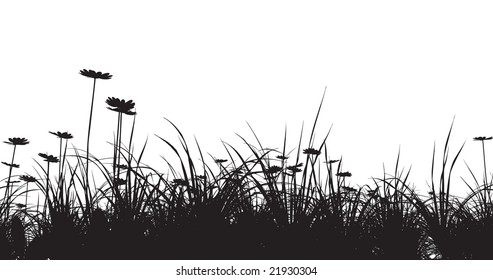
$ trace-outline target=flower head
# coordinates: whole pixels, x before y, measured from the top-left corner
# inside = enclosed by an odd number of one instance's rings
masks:
[[[54,135],[61,139],[69,139],[73,138],[72,134],[71,134],[67,132],[53,132],[49,131],[49,133]]]
[[[340,172],[336,174],[336,176],[343,177],[350,177],[353,175],[349,172]]]
[[[12,164],[4,162],[0,162],[3,164],[12,168],[18,168],[21,167],[17,164]]]
[[[206,176],[204,175],[196,175],[196,178],[200,180],[205,180],[206,178]]]
[[[228,161],[227,159],[215,159],[215,163],[220,163],[218,164],[224,163]]]
[[[117,186],[124,185],[126,184],[126,180],[125,180],[121,178],[115,178],[114,181],[114,185]]]
[[[274,174],[279,172],[283,169],[281,167],[274,165],[270,167],[266,170],[267,175],[268,174]]]
[[[9,141],[4,141],[4,143],[12,145],[25,145],[29,144],[29,141],[25,138],[14,137],[12,138],[8,138]]]
[[[174,179],[173,182],[176,186],[187,186],[189,185],[187,180],[181,179]]]
[[[81,69],[79,74],[89,78],[100,79],[104,79],[106,80],[111,78],[113,76],[108,73],[97,72],[93,70],[89,70],[83,69],[82,71]]]
[[[124,99],[120,99],[112,97],[108,97],[106,101],[106,102],[110,107],[107,108],[111,110],[129,115],[135,115],[136,113],[132,111],[131,110],[135,108],[135,103],[131,100],[125,101]],[[109,108],[112,107],[114,108]]]
[[[350,192],[355,192],[358,191],[354,188],[346,186],[342,186],[343,191]]]
[[[493,139],[493,137],[486,137],[483,136],[479,137],[474,137],[473,140],[478,141],[484,141]]]
[[[367,192],[369,195],[374,195],[378,192],[378,188],[376,189],[368,189]]]
[[[15,205],[20,209],[22,209],[26,207],[26,205],[21,203],[16,203]]]
[[[49,155],[42,153],[37,154],[44,159],[44,161],[51,163],[58,163],[59,161],[60,160],[56,157],[51,155]]]
[[[239,175],[244,174],[244,172],[241,168],[241,167],[238,168],[230,170],[230,174],[233,175]]]
[[[280,155],[276,156],[277,159],[284,160],[288,160],[286,159],[290,158],[284,155]]]
[[[301,164],[297,164],[299,165],[289,166],[285,169],[289,170],[294,173],[300,172],[303,170],[299,168],[303,165]]]
[[[124,169],[128,169],[128,166],[123,164],[117,164],[113,166],[116,168]]]
[[[242,179],[230,178],[225,179],[227,180],[227,183],[234,185],[241,185],[242,183]]]
[[[339,162],[341,160],[331,160],[324,162],[327,164],[331,164]]]
[[[320,151],[313,148],[306,148],[308,149],[304,149],[303,152],[304,154],[311,155],[320,155],[321,152]]]
[[[27,182],[35,182],[37,181],[35,177],[28,175],[22,175],[18,178],[20,178],[20,180]]]

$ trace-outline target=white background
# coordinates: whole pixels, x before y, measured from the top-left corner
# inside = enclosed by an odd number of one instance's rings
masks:
[[[138,149],[149,136],[149,144],[144,160],[164,165],[158,156],[172,154],[153,135],[158,134],[178,144],[176,136],[161,117],[174,121],[192,144],[195,135],[204,150],[219,158],[226,157],[220,139],[237,146],[243,145],[235,132],[253,141],[246,122],[251,124],[265,146],[281,149],[284,127],[288,126],[288,147],[296,148],[302,121],[310,128],[325,86],[328,90],[317,133],[318,139],[334,124],[328,143],[332,158],[344,157],[344,169],[353,173],[352,183],[362,185],[370,182],[369,177],[382,177],[382,164],[392,168],[400,146],[403,166],[412,167],[412,181],[426,193],[434,140],[441,148],[454,115],[456,119],[452,136],[453,152],[466,140],[464,152],[458,163],[458,176],[470,177],[464,167],[464,158],[481,177],[480,143],[471,141],[474,136],[493,136],[491,104],[493,64],[493,4],[489,1],[252,1],[44,1],[2,1],[0,5],[0,69],[1,117],[0,141],[12,137],[27,137],[32,144],[18,149],[17,163],[21,164],[21,173],[35,174],[33,158],[40,152],[57,155],[58,140],[47,131],[67,131],[75,135],[73,144],[84,150],[92,84],[92,80],[77,74],[83,68],[113,73],[113,80],[97,82],[91,151],[102,158],[112,153],[106,141],[111,141],[117,116],[105,108],[104,100],[110,96],[135,100],[138,115],[135,138]],[[168,279],[182,262],[148,273]],[[0,161],[10,161],[11,146],[4,144],[0,146]],[[325,262],[324,275],[333,275],[330,267],[340,267],[338,263]],[[458,179],[453,194],[465,193],[466,187]],[[141,262],[124,268],[142,275]],[[362,263],[364,273],[375,269],[372,263]],[[102,262],[93,271],[108,271]],[[0,177],[7,176],[7,168],[0,167]],[[386,277],[379,273],[388,269],[382,266],[376,277]]]
[[[8,264],[10,269],[6,270],[2,275],[27,279],[32,279],[44,276],[50,279],[65,279],[69,278],[75,280],[91,278],[98,279],[222,279],[230,280],[235,279],[241,280],[252,279],[311,279],[315,280],[322,279],[336,279],[344,277],[348,279],[395,279],[397,275],[399,279],[410,280],[422,277],[434,279],[445,277],[449,279],[453,278],[464,279],[469,278],[473,279],[483,277],[489,273],[489,261],[361,261],[267,261],[263,260],[247,261],[188,261],[173,260],[169,261],[47,261],[5,261],[4,264]],[[196,267],[214,269],[218,267],[225,269],[233,266],[238,270],[255,268],[268,271],[260,276],[177,276],[175,272],[183,266],[190,269]],[[271,266],[290,266],[317,267],[317,275],[303,276],[271,276],[267,275]],[[84,268],[84,273],[80,273],[81,268]],[[30,269],[25,269],[27,264]]]
[[[219,158],[228,157],[221,144],[223,140],[237,147],[244,145],[235,132],[254,142],[246,122],[250,123],[266,147],[281,148],[285,124],[288,128],[288,148],[296,148],[302,122],[310,129],[325,86],[327,92],[317,133],[319,141],[333,123],[328,142],[331,158],[344,157],[344,170],[354,173],[351,183],[361,185],[371,182],[370,177],[382,177],[382,163],[392,169],[400,146],[402,167],[412,167],[412,182],[425,193],[430,177],[433,144],[436,140],[440,151],[453,118],[456,118],[452,139],[452,153],[466,140],[464,152],[458,163],[458,175],[471,180],[462,160],[465,160],[481,178],[482,167],[480,143],[471,141],[474,136],[493,136],[491,104],[493,64],[493,4],[489,1],[428,1],[421,1],[71,1],[3,1],[0,5],[0,89],[2,100],[0,140],[10,137],[27,137],[32,144],[18,149],[17,163],[21,164],[21,171],[32,174],[33,160],[41,152],[57,155],[58,140],[47,131],[67,131],[75,135],[73,145],[84,150],[92,86],[92,80],[77,74],[83,68],[112,73],[114,79],[97,82],[91,152],[101,157],[108,156],[116,122],[116,114],[106,109],[105,99],[110,96],[135,100],[137,111],[135,139],[138,150],[149,136],[145,161],[166,165],[158,159],[160,155],[171,156],[170,150],[153,135],[157,134],[178,144],[176,135],[162,118],[169,118],[182,130],[191,145],[196,136],[203,150]],[[11,146],[4,144],[0,146],[0,161],[10,161]],[[457,194],[465,192],[466,188],[459,179],[454,187]],[[0,172],[6,176],[8,168],[2,167]]]

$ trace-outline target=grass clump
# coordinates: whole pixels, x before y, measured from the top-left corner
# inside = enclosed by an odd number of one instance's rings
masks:
[[[59,139],[58,157],[47,153],[38,153],[44,163],[37,162],[37,176],[13,174],[21,166],[15,163],[16,147],[30,143],[24,138],[10,138],[5,143],[13,146],[11,163],[1,162],[10,169],[2,187],[3,197],[0,201],[0,258],[7,259],[435,259],[490,259],[493,246],[490,237],[493,232],[492,181],[487,179],[485,143],[492,137],[475,137],[474,141],[481,141],[483,150],[483,180],[478,180],[470,169],[475,184],[466,183],[471,193],[463,200],[451,194],[451,175],[464,145],[449,159],[450,128],[444,147],[441,163],[436,163],[434,147],[432,162],[430,191],[422,196],[408,179],[411,171],[399,168],[400,151],[392,173],[384,172],[383,177],[372,179],[372,185],[351,185],[352,172],[343,168],[342,158],[332,159],[327,142],[331,129],[319,140],[315,135],[325,95],[319,105],[312,128],[306,138],[303,125],[292,150],[286,127],[280,150],[266,147],[251,127],[253,142],[238,134],[241,146],[223,143],[225,158],[206,157],[196,139],[192,149],[174,122],[165,119],[176,131],[179,144],[157,135],[165,151],[172,153],[162,158],[167,167],[163,170],[142,163],[148,140],[137,153],[133,142],[136,116],[134,101],[110,97],[106,101],[109,110],[117,112],[116,132],[112,144],[112,157],[99,158],[89,153],[96,79],[112,79],[110,74],[84,69],[79,73],[94,80],[86,147],[85,151],[67,145],[73,137],[69,132],[49,132]],[[123,126],[125,115],[134,117],[130,132],[123,132]],[[98,176],[89,177],[89,165]]]

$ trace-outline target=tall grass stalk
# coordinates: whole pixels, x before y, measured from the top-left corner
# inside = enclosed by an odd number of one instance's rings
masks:
[[[434,144],[431,171],[431,188],[429,200],[422,200],[417,195],[413,195],[413,200],[419,212],[426,221],[429,237],[432,238],[442,258],[447,259],[455,259],[464,257],[464,236],[466,229],[461,220],[461,207],[458,206],[458,200],[450,195],[452,172],[458,158],[464,147],[465,143],[459,148],[450,164],[449,163],[449,143],[453,125],[452,121],[445,143],[440,168],[439,182],[435,184],[435,163],[436,147]]]

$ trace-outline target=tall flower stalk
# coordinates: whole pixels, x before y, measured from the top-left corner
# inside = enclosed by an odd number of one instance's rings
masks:
[[[58,163],[59,159],[55,156],[49,155],[42,153],[37,154],[44,159],[47,163],[46,176],[46,184],[45,191],[46,199],[47,199],[50,210],[51,212],[52,208],[52,204],[50,198],[50,190],[54,199],[55,195],[55,194],[51,185],[50,178],[50,163]]]
[[[131,100],[125,101],[124,99],[120,99],[112,97],[108,97],[106,101],[107,105],[109,105],[108,109],[114,111],[118,113],[117,126],[116,140],[114,144],[113,172],[114,175],[113,180],[114,191],[117,196],[117,198],[121,198],[118,190],[118,186],[124,184],[124,180],[119,178],[121,165],[120,163],[121,159],[122,130],[122,126],[123,114],[130,115],[134,115],[137,113],[135,111],[131,111],[135,108],[135,103]]]
[[[63,205],[63,195],[64,189],[63,182],[64,184],[63,175],[64,166],[66,159],[66,154],[68,142],[68,140],[73,138],[72,134],[71,134],[67,132],[52,132],[50,131],[49,133],[54,135],[58,137],[59,139],[59,157],[60,161],[57,163],[59,163],[58,174],[58,187],[60,194],[60,199]],[[62,155],[63,140],[65,140],[65,145],[63,150],[63,154]]]
[[[89,70],[83,69],[84,70],[80,70],[80,74],[86,77],[94,79],[93,80],[93,90],[92,95],[90,112],[88,129],[86,149],[86,167],[85,171],[86,171],[85,177],[87,187],[89,184],[89,156],[90,150],[89,152],[90,142],[90,137],[92,121],[93,109],[95,93],[96,81],[98,79],[107,80],[113,78],[111,77],[113,76],[108,73],[97,72],[93,70]]]
[[[28,175],[22,175],[18,178],[23,181],[26,182],[25,200],[25,208],[27,209],[28,202],[29,184],[30,182],[33,183],[37,182],[36,178],[32,176]]]
[[[11,191],[12,187],[12,180],[11,182],[13,168],[18,168],[19,166],[18,164],[14,164],[15,155],[16,151],[16,147],[20,145],[26,145],[30,142],[25,138],[13,137],[14,138],[9,138],[8,141],[4,141],[4,143],[11,145],[13,145],[13,151],[12,156],[11,163],[2,162],[3,165],[9,166],[9,174],[7,179],[7,183],[5,193],[5,204],[6,208],[5,217],[7,220],[9,216],[10,200],[10,196],[12,195]]]

